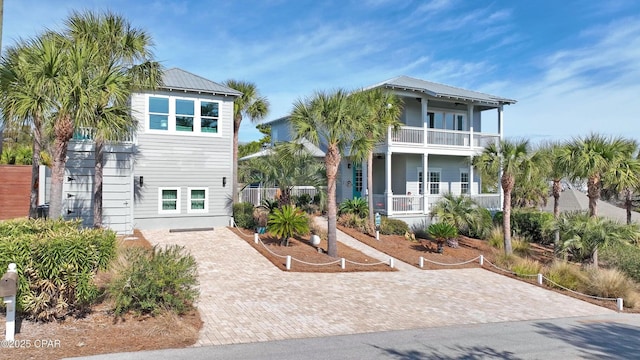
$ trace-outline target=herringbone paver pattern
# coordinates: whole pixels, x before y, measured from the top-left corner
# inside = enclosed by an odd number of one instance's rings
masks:
[[[197,345],[212,345],[263,341],[439,326],[591,315],[611,313],[609,310],[481,269],[442,270],[436,271],[405,271],[378,273],[296,273],[280,271],[228,228],[217,228],[212,232],[170,233],[165,230],[144,231],[144,235],[150,242],[158,244],[178,244],[186,246],[198,261],[201,293],[198,305],[204,324]]]

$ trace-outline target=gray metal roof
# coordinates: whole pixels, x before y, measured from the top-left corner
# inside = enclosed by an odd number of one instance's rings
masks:
[[[392,89],[406,90],[424,93],[437,98],[442,98],[454,100],[461,100],[472,101],[490,105],[511,104],[515,104],[516,100],[509,99],[487,94],[446,85],[427,81],[402,75],[365,88],[368,89],[380,87],[384,87]]]
[[[325,155],[325,153],[315,145],[307,140],[305,137],[294,142],[302,145],[311,156],[318,158],[323,158]],[[247,160],[253,158],[271,155],[273,152],[273,148],[268,148],[260,151],[256,153],[248,155],[237,160],[242,161]]]
[[[162,88],[172,91],[178,91],[215,94],[236,96],[240,96],[243,94],[236,90],[212,81],[202,77],[178,68],[172,68],[165,71],[163,75],[163,84]]]
[[[571,186],[568,186],[561,192],[559,200],[559,207],[561,212],[570,211],[587,211],[589,208],[589,200],[586,194],[578,190]],[[597,200],[598,215],[618,222],[623,224],[626,223],[626,210],[618,207],[602,200]],[[549,197],[547,204],[543,209],[544,211],[553,212],[553,207],[554,201],[553,197]],[[632,221],[640,224],[640,213],[632,211]]]

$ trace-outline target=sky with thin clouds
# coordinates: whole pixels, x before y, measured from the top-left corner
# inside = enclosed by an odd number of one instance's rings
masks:
[[[178,67],[217,82],[233,79],[253,81],[272,104],[266,121],[287,115],[295,101],[312,95],[314,91],[342,88],[353,90],[403,75],[488,93],[519,101],[505,109],[505,136],[535,141],[567,139],[592,132],[640,139],[640,2],[633,0],[583,1],[574,0],[494,1],[450,0],[343,0],[339,1],[297,0],[235,0],[231,1],[161,0],[152,1],[140,0],[4,0],[3,48],[48,29],[60,29],[71,10],[110,10],[125,16],[136,26],[148,31],[155,40],[155,56],[167,68]],[[240,132],[240,141],[252,141],[262,136],[249,120],[244,120]]]

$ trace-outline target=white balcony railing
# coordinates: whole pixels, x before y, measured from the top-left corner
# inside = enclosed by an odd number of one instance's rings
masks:
[[[388,211],[386,197],[382,194],[373,194],[374,204],[374,211],[384,214],[424,214],[424,201],[422,195],[395,195],[391,196],[393,207],[390,212]],[[501,209],[500,198],[500,194],[477,194],[470,197],[481,207],[493,210],[497,210]],[[434,205],[443,198],[443,194],[427,195],[427,214],[431,211]]]
[[[426,129],[422,127],[403,126],[397,131],[390,133],[390,144],[426,146],[432,145],[436,146],[461,147],[484,147],[489,144],[497,142],[501,136],[495,134],[473,133],[473,141],[471,140],[472,136],[470,131],[463,131],[436,129]]]
[[[80,127],[75,129],[73,135],[72,140],[77,141],[93,141],[95,133],[95,129],[86,127]],[[119,142],[124,143],[134,143],[134,136],[132,135]]]

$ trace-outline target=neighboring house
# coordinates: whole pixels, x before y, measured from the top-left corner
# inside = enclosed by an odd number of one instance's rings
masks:
[[[233,120],[233,101],[242,94],[235,90],[177,68],[164,71],[162,87],[158,90],[133,94],[131,100],[132,115],[139,121],[139,128],[134,137],[122,143],[106,145],[105,150],[103,200],[103,225],[121,233],[131,233],[134,228],[144,229],[165,228],[170,229],[203,228],[229,225],[232,214],[231,202]],[[79,129],[70,143],[63,192],[63,210],[67,218],[81,218],[86,226],[93,223],[92,197],[94,156],[91,129]]]
[[[560,194],[559,203],[559,208],[560,212],[571,212],[576,211],[589,212],[589,199],[586,193],[579,190],[567,183]],[[606,201],[598,199],[597,204],[597,208],[598,216],[607,218],[622,224],[626,224],[626,209],[621,208]],[[547,200],[547,204],[541,210],[552,213],[555,199],[551,195]],[[632,210],[631,215],[632,222],[640,223],[640,213]]]
[[[411,224],[427,221],[430,209],[445,193],[468,194],[483,206],[493,209],[501,209],[500,194],[480,194],[480,175],[470,164],[473,156],[479,154],[488,143],[500,141],[503,135],[503,106],[517,103],[513,100],[404,76],[400,76],[371,86],[365,89],[382,87],[395,93],[404,102],[404,109],[400,119],[402,126],[396,133],[389,130],[386,140],[375,147],[373,165],[373,194],[375,211],[395,218],[399,218]],[[337,192],[337,201],[366,196],[366,163],[355,163],[346,158],[340,165]],[[293,136],[287,116],[270,122],[273,142],[290,140]],[[326,150],[326,146],[321,145],[321,150]]]

